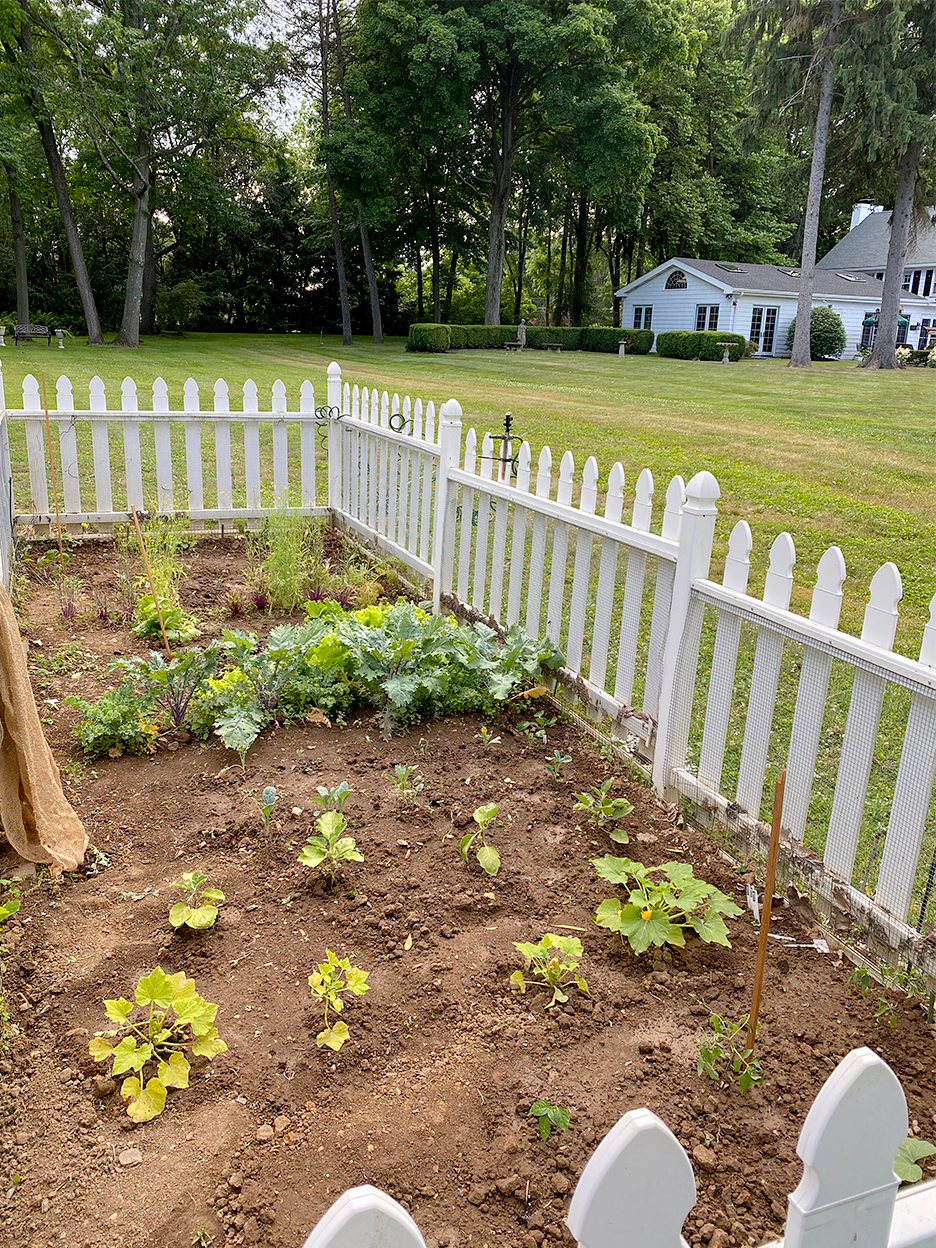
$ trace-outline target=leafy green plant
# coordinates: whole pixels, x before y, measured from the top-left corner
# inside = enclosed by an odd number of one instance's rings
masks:
[[[911,1183],[919,1181],[923,1176],[922,1168],[915,1163],[919,1160],[936,1153],[936,1146],[928,1141],[909,1136],[899,1146],[894,1162],[894,1172],[902,1183]]]
[[[621,819],[632,813],[634,806],[625,798],[614,798],[610,796],[610,789],[615,781],[610,777],[590,791],[575,794],[576,799],[573,811],[584,810],[590,822],[599,830],[604,829],[607,824]],[[623,829],[614,829],[609,831],[610,838],[617,843],[627,843],[629,839],[628,833]]]
[[[217,664],[217,651],[212,645],[204,651],[196,647],[177,653],[168,663],[160,653],[151,650],[148,659],[138,657],[118,660],[111,664],[112,668],[125,671],[141,683],[152,703],[164,709],[173,728],[179,728],[184,724],[193,697],[213,674]]]
[[[115,689],[107,692],[94,704],[75,696],[64,698],[64,704],[77,708],[83,717],[73,730],[81,749],[90,757],[109,755],[116,758],[123,754],[145,754],[153,751],[155,738],[159,730],[151,715],[152,699],[148,694],[140,694],[128,680]]]
[[[465,833],[460,840],[459,851],[463,861],[467,864],[469,851],[477,839],[476,857],[479,864],[489,876],[496,876],[500,867],[500,855],[495,847],[486,843],[486,829],[498,812],[500,804],[488,803],[475,809],[472,818],[476,826]]]
[[[159,616],[161,612],[167,640],[171,643],[180,644],[188,643],[200,635],[201,629],[198,621],[184,612],[181,606],[171,603],[168,598],[159,597],[159,612],[152,594],[144,594],[138,601],[134,615],[135,622],[132,626],[132,630],[136,636],[143,638],[150,637],[161,638],[162,633]]]
[[[532,738],[545,744],[547,740],[547,728],[554,726],[557,721],[555,716],[547,716],[543,710],[539,710],[529,719],[520,720],[517,724],[517,730]]]
[[[323,811],[335,810],[338,814],[343,814],[346,801],[352,790],[347,780],[343,780],[331,790],[324,786],[317,786],[316,793],[312,795],[311,801],[322,807]]]
[[[8,918],[19,911],[21,903],[19,899],[15,898],[14,898],[0,904],[0,923],[2,923]]]
[[[159,966],[139,979],[134,992],[134,1001],[121,998],[103,1002],[108,1019],[117,1024],[116,1028],[96,1033],[89,1044],[90,1055],[96,1062],[112,1061],[111,1074],[115,1076],[133,1072],[121,1085],[120,1094],[126,1102],[128,1116],[137,1123],[148,1122],[164,1110],[168,1089],[188,1087],[191,1066],[186,1054],[211,1059],[228,1049],[226,1043],[220,1039],[215,1022],[218,1006],[205,1000],[196,992],[195,983],[182,972],[168,976]],[[145,1014],[132,1018],[135,1005],[143,1008]]]
[[[567,1002],[568,996],[564,989],[573,984],[587,994],[588,988],[587,981],[576,973],[583,953],[583,947],[580,939],[545,933],[537,943],[523,942],[514,942],[515,947],[525,959],[527,975],[550,989],[553,995],[546,1008],[550,1008],[556,1004]],[[510,977],[510,983],[525,995],[528,984],[523,971],[515,970]]]
[[[486,726],[482,726],[478,733],[475,735],[475,739],[481,742],[482,748],[486,751],[490,750],[494,745],[501,743],[501,737],[492,733],[492,731]]]
[[[592,861],[599,876],[613,883],[631,886],[626,902],[615,898],[603,900],[594,918],[598,925],[619,933],[629,944],[634,953],[641,954],[651,945],[661,947],[667,944],[682,948],[685,944],[684,929],[693,930],[703,942],[729,945],[728,930],[722,916],[736,917],[743,912],[733,900],[714,886],[696,878],[689,863],[670,862],[654,867],[646,867],[637,861],[607,855]]]
[[[567,763],[571,761],[571,756],[563,754],[558,750],[554,750],[553,754],[546,759],[545,766],[547,772],[550,777],[557,781],[561,781],[561,768]]]
[[[298,857],[299,862],[312,868],[321,867],[330,880],[334,881],[341,863],[348,861],[364,862],[363,855],[357,850],[354,838],[343,835],[347,826],[347,818],[336,810],[326,810],[316,821],[318,835],[311,835]]]
[[[225,893],[214,887],[206,887],[208,878],[202,871],[196,870],[192,872],[184,873],[180,880],[172,882],[171,887],[185,890],[189,895],[187,901],[174,903],[169,912],[169,920],[174,929],[184,925],[194,930],[204,930],[214,925],[218,912],[218,903],[225,900]]]
[[[414,765],[408,766],[401,764],[396,764],[392,775],[388,777],[393,785],[400,800],[407,804],[413,804],[424,787],[423,778]]]
[[[313,995],[321,999],[325,1009],[324,1028],[316,1037],[317,1047],[326,1046],[337,1052],[349,1037],[349,1029],[344,1020],[339,1019],[331,1026],[329,1022],[329,1008],[339,1015],[344,1010],[343,994],[363,995],[370,987],[365,983],[370,973],[352,965],[349,958],[339,958],[330,950],[326,950],[326,961],[318,964],[317,968],[309,977],[308,982]]]
[[[277,792],[275,786],[269,785],[263,789],[260,799],[252,798],[260,814],[265,834],[269,835],[273,809],[277,798]]]
[[[259,571],[260,582],[268,597],[270,605],[277,610],[288,611],[297,607],[303,600],[310,567],[312,563],[308,517],[279,507],[265,519],[260,539],[263,556]]]
[[[182,512],[171,515],[157,515],[144,522],[143,531],[154,589],[161,602],[164,598],[170,606],[180,606],[179,585],[185,570],[182,556],[184,551],[193,547],[196,541],[194,534],[188,532],[188,517]],[[129,544],[136,550],[137,544],[135,537],[128,533]]]
[[[536,1119],[540,1135],[544,1142],[548,1140],[553,1129],[563,1131],[569,1129],[570,1121],[569,1111],[560,1106],[554,1105],[543,1099],[538,1099],[533,1102],[528,1114]]]
[[[742,1047],[749,1023],[749,1015],[744,1015],[735,1021],[713,1013],[709,1020],[713,1035],[698,1038],[699,1054],[697,1072],[700,1076],[704,1074],[715,1080],[722,1079],[721,1065],[726,1062],[737,1077],[741,1090],[747,1090],[750,1086],[763,1080],[764,1072],[760,1062],[753,1055],[753,1049]]]

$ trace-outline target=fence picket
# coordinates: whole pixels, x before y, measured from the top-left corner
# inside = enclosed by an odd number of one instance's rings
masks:
[[[458,564],[457,596],[463,601],[468,601],[468,591],[471,545],[474,526],[474,502],[476,495],[474,490],[463,486],[461,490],[460,542]],[[463,465],[465,473],[476,474],[476,430],[469,428],[465,440]]]
[[[80,513],[82,509],[80,491],[77,442],[75,427],[73,419],[59,420],[60,468],[64,513]],[[73,394],[71,382],[67,378],[61,377],[57,385],[57,403],[59,410],[68,413],[74,411]],[[69,532],[74,533],[81,530],[71,523],[65,526]]]
[[[113,512],[113,501],[108,420],[90,420],[92,440],[92,455],[95,489],[95,508],[100,515]],[[89,411],[97,413],[107,413],[107,404],[104,383],[98,376],[91,380],[89,388]],[[99,526],[101,532],[110,532],[112,525],[104,523]]]
[[[388,465],[386,495],[386,522],[383,532],[392,539],[396,539],[399,500],[398,493],[400,449],[397,443],[387,443],[387,459]],[[400,413],[400,401],[398,393],[394,393],[391,400],[390,417],[397,417]],[[388,418],[387,427],[392,427]]]
[[[347,1190],[329,1209],[306,1240],[302,1248],[427,1248],[415,1223],[404,1208],[384,1193],[368,1184]]]
[[[524,571],[526,563],[526,544],[528,509],[515,503],[512,533],[506,621],[508,627],[518,622],[520,615],[520,608]],[[516,486],[518,498],[529,492],[531,473],[531,449],[527,441],[523,441],[519,450]]]
[[[535,513],[533,517],[525,631],[532,637],[541,637],[540,627],[544,578],[547,529],[547,517],[541,513]],[[549,499],[551,491],[551,475],[552,455],[548,445],[544,445],[539,455],[535,492],[536,497]]]
[[[289,466],[288,425],[284,419],[273,420],[272,428],[273,444],[273,467],[274,507],[285,508],[289,506]],[[282,416],[286,413],[287,405],[285,384],[280,380],[275,380],[272,389],[272,411]]]
[[[566,665],[575,672],[580,671],[584,639],[586,610],[588,605],[593,540],[592,534],[580,529],[577,533],[566,652]],[[579,509],[583,514],[594,515],[597,503],[598,466],[595,457],[588,457],[584,467]]]
[[[674,565],[661,560],[658,565],[651,620],[643,710],[654,719],[658,719],[660,694],[667,629],[670,612],[675,571]],[[686,488],[682,476],[676,475],[667,488],[661,535],[674,541],[679,538],[683,503]]]
[[[189,510],[204,510],[204,497],[201,425],[200,421],[190,420],[185,422],[186,467],[188,498],[187,506]],[[199,388],[194,379],[190,378],[184,383],[184,410],[188,413],[196,413],[200,412]],[[191,528],[196,529],[203,529],[204,525],[202,521],[191,521]]]
[[[738,776],[736,801],[755,819],[759,817],[765,777],[768,751],[784,645],[783,637],[772,630],[760,628],[757,637]],[[772,544],[763,601],[784,610],[788,610],[793,582],[792,570],[795,563],[795,548],[789,533],[781,533]]]
[[[378,474],[377,518],[376,527],[378,533],[386,535],[387,530],[389,463],[391,448],[383,439],[376,440],[378,455]],[[381,428],[389,428],[390,400],[387,391],[383,391],[380,400],[380,413],[379,422]]]
[[[491,496],[479,488],[477,495],[477,518],[475,536],[474,570],[471,603],[477,610],[484,612],[487,584],[488,554],[488,540],[491,505]],[[493,467],[493,436],[488,432],[483,435],[477,475],[481,481],[491,480]]]
[[[142,463],[139,421],[132,419],[124,419],[122,423],[124,454],[124,465],[128,511],[132,505],[139,510],[145,509],[142,476]],[[138,412],[138,396],[136,382],[127,376],[121,384],[121,408],[123,413],[132,414]]]
[[[33,514],[49,515],[49,502],[46,467],[45,431],[41,419],[25,420],[25,429],[32,509]],[[22,385],[24,412],[41,412],[39,384],[34,376],[27,374]],[[49,530],[47,524],[37,525],[37,531],[45,535]]]
[[[554,525],[545,635],[556,644],[560,643],[562,628],[562,618],[567,565],[569,524],[555,520]],[[556,502],[566,506],[571,504],[573,491],[574,459],[570,451],[566,451],[561,460]]]
[[[161,514],[172,514],[174,510],[174,492],[170,421],[156,418],[156,413],[168,412],[169,408],[167,383],[161,378],[157,378],[152,386],[154,419],[153,429],[157,485],[157,511]]]
[[[492,544],[490,590],[488,613],[496,619],[500,618],[503,594],[504,574],[507,550],[507,529],[510,504],[507,499],[497,497],[494,506],[494,527]],[[507,475],[503,478],[510,482],[510,462],[499,464],[500,473]]]
[[[631,548],[628,553],[622,608],[614,692],[615,700],[624,705],[630,705],[633,695],[636,667],[636,659],[645,581],[647,555],[644,551]],[[650,531],[654,482],[650,469],[644,468],[639,475],[636,487],[631,526],[636,531],[646,533]]]
[[[825,864],[849,882],[852,878],[863,811],[886,685],[883,678],[858,668],[855,674],[842,746],[824,855]],[[884,563],[871,580],[869,602],[866,608],[861,637],[883,650],[891,651],[897,624],[897,605],[903,593],[899,571],[893,563]]]
[[[423,471],[419,555],[422,560],[428,560],[430,548],[430,537],[433,512],[432,502],[433,496],[433,461],[426,456]],[[431,401],[426,405],[424,427],[424,440],[429,443],[435,443],[435,404]],[[436,490],[439,485],[436,479]]]
[[[216,492],[218,509],[233,510],[233,496],[231,446],[231,421],[223,417],[214,421]],[[229,388],[226,382],[220,379],[214,385],[214,413],[219,414],[227,414],[230,410]]]
[[[595,612],[589,668],[589,680],[600,688],[604,688],[606,679],[619,549],[619,542],[606,538],[602,540],[595,600]],[[623,511],[625,476],[622,464],[616,461],[610,472],[604,514],[606,519],[616,524],[620,523]]]
[[[802,841],[804,837],[832,663],[830,655],[806,645],[803,655],[787,760],[787,773],[783,814],[784,826],[795,840]],[[839,548],[833,545],[824,553],[819,562],[809,618],[831,629],[838,628],[842,602],[842,587],[846,572],[844,558]]]
[[[421,474],[426,466],[424,454],[414,450],[411,459],[411,468],[410,493],[408,507],[408,532],[404,535],[403,543],[409,551],[415,554],[418,548],[418,535]],[[417,398],[413,406],[412,415],[412,437],[421,441],[423,434],[422,400]]]

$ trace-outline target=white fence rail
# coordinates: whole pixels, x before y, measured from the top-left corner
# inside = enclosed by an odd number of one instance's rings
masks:
[[[228,384],[216,382],[211,411],[201,411],[198,386],[187,381],[181,410],[170,410],[166,383],[154,382],[151,410],[140,411],[136,383],[124,381],[118,408],[109,410],[102,382],[92,380],[87,409],[75,410],[71,382],[61,377],[56,388],[55,424],[65,526],[107,525],[127,517],[124,506],[186,511],[194,524],[255,519],[284,503],[314,514],[328,510],[338,524],[402,561],[431,584],[434,606],[552,638],[567,654],[560,681],[596,715],[604,715],[651,771],[659,794],[692,801],[702,817],[719,819],[757,847],[768,772],[789,761],[784,827],[786,859],[815,892],[821,912],[841,929],[860,921],[876,955],[907,959],[936,979],[936,947],[920,939],[936,874],[934,779],[936,768],[936,596],[917,661],[892,652],[901,587],[897,567],[886,563],[873,578],[861,638],[838,630],[845,565],[835,546],[820,560],[809,619],[789,611],[796,551],[787,533],[775,540],[762,599],[747,593],[752,534],[744,521],[733,530],[721,585],[709,579],[719,491],[710,473],[673,478],[655,515],[655,482],[647,468],[639,473],[629,500],[621,463],[603,479],[593,457],[578,472],[570,452],[558,458],[506,437],[463,435],[459,403],[434,404],[347,384],[335,362],[328,369],[326,405],[318,409],[311,381],[303,382],[294,408],[281,381],[273,385],[269,408],[262,411],[256,385],[245,383],[239,411],[231,411]],[[0,374],[0,573],[8,578],[13,527],[50,524],[45,419],[35,378],[25,378],[22,409],[4,411]]]
[[[936,1245],[936,1182],[898,1193],[899,1181],[893,1171],[895,1153],[907,1135],[908,1115],[904,1092],[890,1068],[868,1048],[853,1050],[839,1065],[816,1097],[800,1133],[797,1152],[804,1165],[802,1181],[787,1201],[786,1234],[777,1248],[930,1248]],[[659,1118],[644,1108],[625,1114],[594,1151],[578,1181],[565,1220],[580,1248],[687,1248],[680,1229],[696,1200],[696,1185],[691,1162],[679,1142]],[[305,1242],[304,1248],[425,1248],[425,1242],[413,1218],[392,1198],[370,1185],[347,1190],[330,1208]]]

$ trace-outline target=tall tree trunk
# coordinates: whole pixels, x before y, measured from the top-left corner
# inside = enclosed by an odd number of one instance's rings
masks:
[[[339,288],[342,322],[343,346],[353,345],[347,280],[334,183],[326,155],[325,166],[327,192]],[[326,21],[322,0],[319,0],[318,9],[321,68],[321,109],[323,137],[328,138],[330,131],[329,122],[328,43]]]
[[[136,133],[133,175],[133,214],[125,298],[122,318],[115,345],[137,348],[140,341],[140,322],[146,251],[147,232],[151,227],[150,196],[151,182],[151,151],[149,131],[141,126]]]
[[[140,318],[140,333],[144,335],[152,335],[156,332],[155,315],[156,271],[156,258],[153,240],[152,214],[150,212],[147,222]]]
[[[432,321],[437,324],[441,322],[441,259],[438,223],[435,203],[430,199],[431,216],[430,221],[431,286],[432,304]]]
[[[516,150],[516,126],[519,109],[519,98],[522,70],[518,62],[514,61],[501,73],[496,98],[492,98],[490,105],[490,154],[492,165],[492,192],[489,225],[489,243],[485,307],[485,325],[495,325],[500,322],[500,303],[505,264],[505,230]]]
[[[545,324],[548,326],[550,322],[550,305],[552,250],[551,251],[552,232],[551,223],[547,229],[546,237],[547,253],[546,281],[545,288]]]
[[[872,353],[864,367],[893,369],[898,367],[896,356],[896,338],[898,330],[899,307],[903,284],[903,272],[913,208],[913,202],[920,160],[920,143],[915,139],[909,143],[900,160],[897,189],[891,223],[891,232],[881,305]]]
[[[456,273],[458,253],[453,244],[451,249],[449,266],[447,275],[446,286],[444,310],[444,319],[447,324],[450,320]]]
[[[804,224],[800,284],[798,298],[794,338],[789,368],[811,368],[811,318],[817,245],[828,134],[832,110],[834,74],[831,52],[837,37],[837,26],[841,13],[841,5],[836,1],[830,11],[830,24],[823,61],[823,74],[817,111],[813,151]]]
[[[588,238],[588,200],[583,193],[579,198],[576,226],[576,249],[573,276],[571,306],[571,321],[573,325],[581,326],[585,305],[585,289],[587,282]]]
[[[568,217],[569,209],[567,203],[563,213],[559,272],[554,317],[554,323],[560,326],[564,308],[564,288],[568,241]]]
[[[417,321],[425,324],[424,289],[422,263],[422,249],[417,243],[416,250],[416,271],[417,293]]]
[[[39,83],[39,79],[32,50],[31,29],[25,21],[20,28],[17,40],[26,72],[21,88],[22,94],[37,127],[50,172],[58,206],[70,252],[76,283],[85,317],[88,345],[96,345],[104,342],[94,296],[72,207],[68,187],[56,137]]]
[[[516,284],[514,318],[518,325],[521,318],[521,311],[527,242],[529,219],[529,212],[523,211],[521,215],[521,220],[518,235],[517,275]]]
[[[17,189],[17,172],[11,165],[3,163],[8,183],[15,278],[16,302],[16,318],[18,324],[30,324],[30,317],[26,240],[23,222],[22,208]]]

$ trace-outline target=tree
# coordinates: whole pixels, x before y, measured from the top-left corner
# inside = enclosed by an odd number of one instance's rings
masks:
[[[809,324],[809,338],[811,358],[817,360],[839,358],[847,344],[847,335],[840,315],[830,308],[825,306],[812,307]],[[791,349],[795,340],[796,332],[796,317],[794,317],[787,334],[787,348]]]

